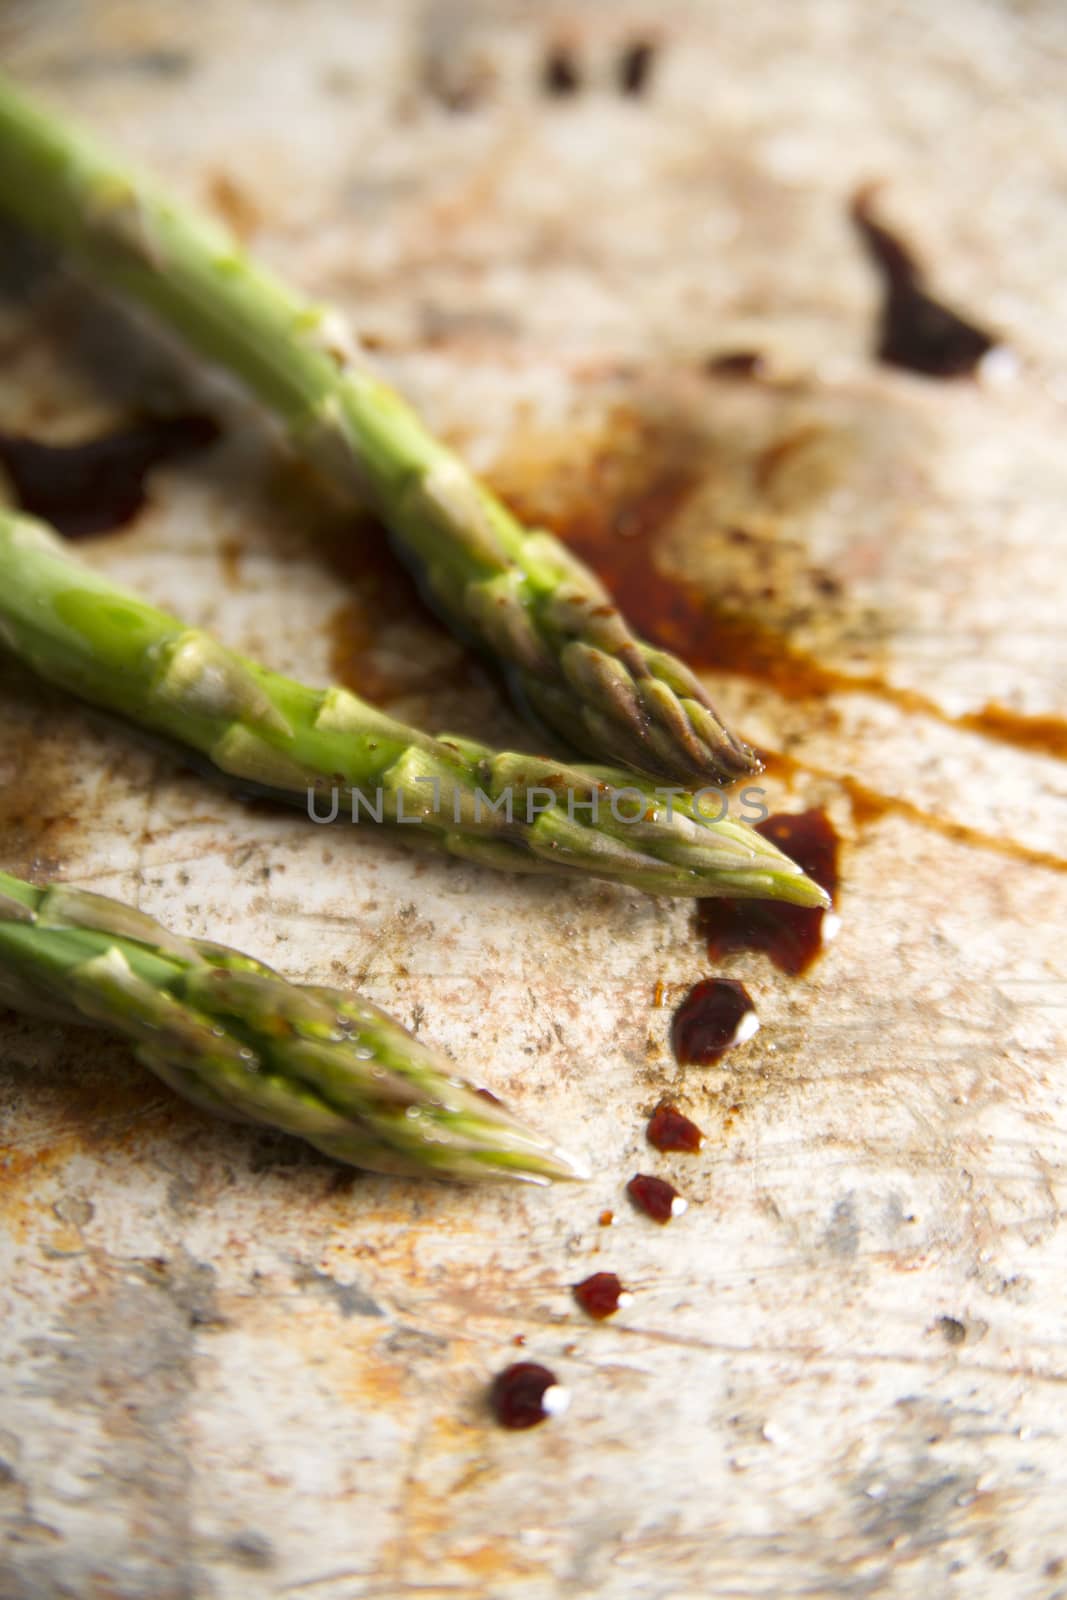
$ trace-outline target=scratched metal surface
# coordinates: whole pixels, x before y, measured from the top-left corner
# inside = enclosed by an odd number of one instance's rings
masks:
[[[6,1597],[509,1597],[1052,1596],[1067,1593],[1063,1016],[1063,766],[1045,754],[955,726],[898,692],[916,689],[951,717],[996,701],[1031,714],[1063,712],[1062,545],[1067,489],[1067,276],[1063,275],[1067,16],[1058,4],[846,5],[840,0],[579,7],[248,0],[200,5],[14,1],[0,15],[4,63],[230,219],[270,261],[344,308],[431,421],[518,498],[565,525],[569,500],[640,496],[682,463],[690,491],[668,517],[657,558],[869,688],[802,696],[724,672],[708,678],[735,723],[800,765],[765,784],[773,804],[827,803],[846,839],[841,935],[809,978],[790,982],[753,955],[729,963],[757,997],[763,1031],[720,1070],[678,1071],[665,1044],[671,1002],[708,969],[686,908],[607,888],[516,882],[244,805],[4,666],[0,686],[3,862],[133,899],[178,928],[228,938],[300,978],[355,981],[589,1158],[595,1176],[581,1191],[478,1193],[344,1175],[284,1139],[211,1125],[98,1039],[3,1017],[1,1592]],[[339,560],[329,513],[227,396],[232,420],[219,450],[154,478],[152,504],[131,530],[84,547],[87,559],[274,665],[325,682],[338,648],[403,713],[512,740],[522,733],[479,671],[356,556]],[[64,282],[4,256],[0,424],[58,438],[88,434],[143,396],[196,396],[205,380]],[[944,291],[1005,331],[1020,358],[1013,383],[946,386],[875,368],[868,355],[876,290],[843,214],[850,189],[872,176]],[[483,1395],[520,1336],[574,1391],[569,1416],[523,1436],[494,1428]],[[658,1158],[643,1145],[643,1116],[667,1089],[709,1132],[700,1157]],[[628,1211],[621,1185],[637,1167],[673,1175],[692,1207],[666,1231]],[[609,1326],[585,1323],[567,1286],[599,1268],[618,1270],[636,1298]],[[648,25],[662,42],[647,96],[623,99],[612,80],[619,48]],[[731,385],[700,372],[709,351],[755,346],[772,354],[781,382]],[[540,92],[540,60],[557,36],[577,46],[586,80],[568,99]]]

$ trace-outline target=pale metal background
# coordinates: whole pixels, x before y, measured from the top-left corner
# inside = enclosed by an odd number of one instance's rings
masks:
[[[1051,1596],[1067,1594],[1063,1038],[1066,890],[1063,764],[939,722],[877,692],[794,699],[727,673],[708,679],[734,724],[805,766],[766,785],[774,805],[827,804],[846,837],[841,935],[809,977],[790,982],[753,955],[727,964],[757,997],[763,1031],[719,1070],[676,1070],[665,1041],[672,1002],[709,970],[687,907],[601,886],[518,881],[404,851],[381,837],[249,808],[5,665],[0,683],[0,861],[131,899],[177,928],[230,940],[302,979],[355,982],[589,1159],[584,1189],[480,1192],[343,1175],[289,1140],[214,1124],[176,1101],[109,1042],[3,1018],[0,1498],[6,1535],[5,1600],[552,1597]],[[1030,713],[1063,712],[1067,366],[1067,12],[1057,3],[555,5],[263,0],[136,4],[42,1],[0,11],[4,65],[234,223],[264,258],[349,313],[386,371],[481,469],[548,518],[603,487],[597,455],[637,487],[680,462],[700,483],[664,531],[661,560],[834,667],[920,690],[953,714],[996,700]],[[402,714],[511,741],[525,733],[456,645],[339,571],[323,501],[280,458],[255,418],[226,395],[227,441],[209,456],[156,474],[152,505],[129,532],[84,547],[85,558],[274,666],[326,682],[338,611],[365,623],[364,666]],[[77,288],[5,252],[0,320],[0,427],[82,437],[143,401],[216,389]],[[869,357],[877,289],[845,216],[850,191],[871,177],[945,293],[1003,331],[1020,358],[1013,382],[946,385],[878,368]],[[569,1416],[523,1436],[494,1427],[483,1396],[519,1336],[574,1392]],[[669,1091],[709,1132],[699,1158],[659,1158],[643,1144],[644,1116]],[[691,1210],[663,1231],[628,1210],[621,1185],[639,1167],[674,1176]],[[568,1285],[610,1267],[635,1291],[634,1304],[605,1327],[582,1318]],[[700,372],[709,351],[755,346],[774,356],[776,384],[731,384]],[[648,96],[625,100],[612,81],[620,48],[651,30],[662,45]],[[574,98],[541,93],[541,59],[559,37],[577,48],[587,80]],[[908,805],[856,814],[857,782]]]

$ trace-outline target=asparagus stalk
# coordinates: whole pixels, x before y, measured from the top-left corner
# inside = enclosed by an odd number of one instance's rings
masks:
[[[698,678],[679,659],[637,638],[594,575],[546,531],[525,529],[456,456],[431,437],[405,403],[360,361],[337,315],[299,296],[251,261],[219,227],[197,216],[0,79],[0,205],[29,227],[67,250],[102,283],[146,305],[207,358],[229,369],[280,417],[294,446],[380,515],[432,603],[455,631],[501,659],[519,702],[587,754],[693,787],[759,771],[756,755],[725,728]]]
[[[503,869],[584,873],[671,895],[765,897],[811,906],[828,904],[825,893],[769,841],[740,822],[704,820],[699,796],[661,789],[618,770],[567,766],[539,757],[493,751],[473,741],[446,735],[435,738],[390,718],[342,688],[315,689],[265,669],[127,592],[76,559],[52,532],[34,520],[0,508],[0,640],[43,677],[112,712],[193,749],[233,779],[304,807],[321,821],[334,815],[389,824],[408,843],[431,842],[458,856]]]
[[[375,1005],[331,988],[292,984],[255,959],[215,943],[176,936],[147,915],[112,899],[62,885],[38,888],[0,871],[0,1002],[60,1020],[103,1026],[127,1038],[140,1061],[181,1094],[215,1114],[261,1122],[294,1133],[334,1158],[377,1172],[475,1179],[510,1177],[536,1183],[588,1175],[578,1162],[514,1119],[502,1104],[481,1095],[436,1054]]]

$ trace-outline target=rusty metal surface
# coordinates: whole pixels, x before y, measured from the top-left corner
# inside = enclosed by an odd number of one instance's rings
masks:
[[[217,210],[294,279],[342,305],[425,414],[518,502],[548,521],[660,537],[656,559],[790,644],[797,680],[709,672],[718,701],[751,738],[793,757],[765,780],[772,805],[827,804],[846,838],[841,934],[809,978],[788,981],[755,955],[729,962],[757,998],[763,1030],[720,1069],[676,1069],[666,1043],[671,1003],[708,970],[688,908],[602,887],[516,882],[243,804],[5,666],[0,682],[1,860],[128,898],[177,927],[230,940],[299,977],[356,982],[589,1158],[595,1176],[581,1191],[479,1193],[347,1175],[283,1139],[214,1125],[174,1100],[107,1042],[5,1016],[0,1033],[3,1124],[0,1465],[4,1597],[509,1597],[1052,1596],[1065,1593],[1064,1107],[1063,766],[1044,748],[951,721],[992,701],[1030,716],[1062,714],[1067,308],[1063,225],[1065,14],[1057,4],[845,5],[842,0],[581,7],[230,0],[209,6],[41,1],[0,12],[4,63]],[[250,416],[225,396],[227,438],[210,456],[156,474],[152,504],[130,531],[84,546],[86,558],[284,671],[356,673],[404,714],[505,739],[523,735],[478,667],[410,607],[402,582],[356,549]],[[5,257],[0,323],[0,424],[58,438],[87,434],[145,395],[194,397],[207,381],[70,284]],[[848,193],[871,177],[945,292],[1002,330],[1020,357],[1014,381],[948,386],[877,368],[869,357],[876,288],[844,216]],[[519,1336],[574,1392],[569,1415],[523,1436],[494,1428],[483,1395]],[[660,1158],[643,1145],[643,1118],[666,1089],[708,1130],[701,1156]],[[638,1167],[671,1175],[691,1200],[688,1215],[660,1231],[626,1208],[621,1186]],[[568,1285],[610,1267],[635,1291],[634,1303],[605,1327],[583,1320]],[[702,371],[711,351],[756,347],[773,357],[774,382],[732,383]],[[623,97],[614,83],[619,51],[651,28],[660,46],[646,94]],[[575,48],[583,82],[571,95],[542,91],[542,57],[557,40]]]

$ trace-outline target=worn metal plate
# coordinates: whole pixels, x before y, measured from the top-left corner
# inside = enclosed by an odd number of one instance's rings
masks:
[[[757,996],[763,1031],[721,1069],[677,1070],[666,1045],[671,1004],[708,969],[687,908],[603,887],[515,881],[402,851],[369,829],[331,831],[244,804],[5,666],[0,689],[3,862],[126,897],[179,928],[228,939],[301,978],[357,983],[586,1156],[595,1175],[583,1189],[480,1193],[346,1175],[287,1140],[208,1123],[96,1038],[4,1017],[0,1472],[7,1555],[0,1590],[12,1600],[280,1596],[631,1597],[972,1594],[1053,1597],[1065,1588],[1064,1111],[1063,766],[1008,718],[982,731],[950,721],[993,702],[1031,716],[1062,714],[1067,296],[1062,98],[1067,12],[1049,3],[893,4],[372,5],[362,0],[216,0],[213,5],[15,1],[0,13],[7,67],[224,215],[270,262],[345,309],[428,419],[533,515],[657,541],[655,560],[792,649],[796,676],[709,672],[721,706],[753,738],[794,758],[765,781],[772,805],[826,804],[846,837],[841,935],[809,977],[790,982],[754,955],[727,964]],[[127,532],[83,546],[87,559],[284,671],[355,674],[403,714],[512,741],[524,735],[479,667],[413,609],[405,587],[285,463],[255,417],[211,387],[228,427],[212,454],[155,475],[151,506]],[[201,397],[208,380],[86,294],[4,248],[0,426],[76,438],[151,398]],[[872,177],[944,292],[1002,330],[1020,359],[1013,382],[946,385],[876,367],[869,356],[877,291],[844,214],[853,187]],[[574,1391],[569,1416],[523,1436],[494,1428],[483,1397],[519,1338]],[[700,1157],[657,1158],[643,1143],[644,1115],[667,1090],[708,1130]],[[653,1163],[689,1195],[689,1214],[660,1231],[626,1208],[625,1178]],[[609,1326],[585,1322],[568,1286],[598,1268],[618,1270],[636,1298]],[[772,357],[772,382],[730,382],[702,370],[711,351],[756,347]],[[619,52],[648,34],[660,45],[644,94],[618,92]],[[541,64],[556,40],[575,50],[582,83],[572,94],[544,93]]]

